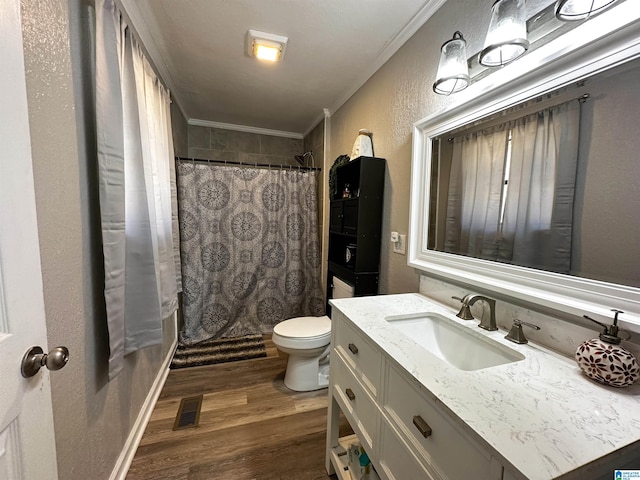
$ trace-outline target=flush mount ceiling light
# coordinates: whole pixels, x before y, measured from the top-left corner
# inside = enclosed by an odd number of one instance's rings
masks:
[[[618,0],[558,0],[555,9],[555,15],[559,20],[566,21],[572,21],[588,19],[589,17],[600,13],[608,8]]]
[[[516,59],[527,51],[529,44],[527,37],[525,11],[525,0],[498,0],[493,4],[490,24],[483,49],[480,54],[479,59],[480,64],[491,67],[504,65]]]
[[[288,39],[287,37],[254,30],[249,30],[247,33],[247,42],[248,54],[259,59],[273,62],[280,61],[283,59]]]
[[[441,55],[437,73],[437,77],[433,87],[434,92],[443,95],[448,95],[462,90],[468,86],[470,81],[468,70],[466,51],[466,42],[460,32],[456,31],[451,39],[444,43],[441,48]]]

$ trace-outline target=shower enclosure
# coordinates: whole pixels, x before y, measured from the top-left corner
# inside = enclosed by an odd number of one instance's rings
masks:
[[[317,170],[282,167],[266,168],[228,165],[178,158],[177,173],[182,265],[184,326],[179,338],[182,344],[192,344],[212,337],[232,337],[255,333],[270,333],[275,324],[285,319],[300,316],[324,315],[324,302],[321,287],[321,253],[318,227]]]

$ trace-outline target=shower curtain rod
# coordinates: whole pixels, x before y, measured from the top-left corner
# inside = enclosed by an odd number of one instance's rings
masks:
[[[273,168],[310,171],[318,171],[323,170],[319,167],[295,166],[283,165],[279,165],[252,163],[233,161],[201,159],[176,156],[176,160],[203,163],[216,163],[226,165],[261,168]]]

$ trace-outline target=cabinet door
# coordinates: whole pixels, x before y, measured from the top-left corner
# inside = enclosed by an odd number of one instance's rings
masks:
[[[329,228],[331,232],[342,233],[343,209],[343,203],[339,201],[335,201],[330,203],[330,209]]]
[[[391,480],[434,480],[434,478],[421,463],[411,452],[411,448],[398,437],[394,430],[389,424],[383,423],[381,430],[379,468],[382,477]],[[481,477],[467,477],[470,478],[483,478]]]
[[[412,445],[412,450],[433,470],[439,472],[438,476],[444,479],[454,480],[470,478],[477,478],[498,480],[502,478],[502,469],[496,469],[489,452],[467,436],[425,392],[419,391],[414,381],[408,377],[409,374],[398,369],[388,362],[387,381],[385,391],[384,410],[404,436],[408,444]]]
[[[358,210],[359,204],[358,199],[349,199],[344,202],[343,207],[342,217],[343,222],[342,227],[344,233],[351,234],[357,234],[358,220]]]
[[[378,417],[378,409],[374,401],[349,369],[338,351],[333,350],[331,354],[331,380],[333,384],[332,392],[347,420],[358,436],[366,451],[372,452],[376,443],[374,437],[376,432]]]
[[[376,397],[379,389],[381,365],[381,355],[379,349],[369,342],[357,329],[350,325],[343,315],[340,314],[335,316],[332,324],[335,332],[334,339],[334,348],[339,351],[358,379],[366,386],[373,397]]]

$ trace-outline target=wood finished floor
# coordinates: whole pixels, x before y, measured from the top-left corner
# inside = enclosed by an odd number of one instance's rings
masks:
[[[274,480],[279,479],[318,480],[337,479],[326,474],[324,464],[326,425],[327,390],[299,393],[288,390],[283,383],[286,359],[280,356],[268,335],[264,335],[268,354],[265,358],[183,369],[171,370],[148,424],[127,476],[127,480],[213,480],[218,479],[249,480]],[[172,431],[181,398],[203,394],[203,400],[198,427]]]

